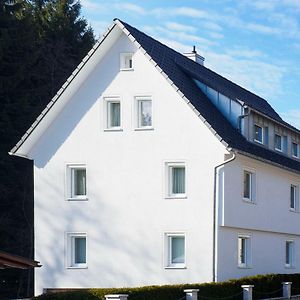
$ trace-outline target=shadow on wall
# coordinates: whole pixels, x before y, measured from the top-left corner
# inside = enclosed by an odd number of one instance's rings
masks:
[[[73,96],[71,100],[64,108],[60,114],[56,118],[56,119],[46,131],[34,147],[30,155],[35,158],[35,166],[39,168],[43,168],[60,147],[67,139],[71,134],[82,119],[91,108],[95,105],[102,94],[118,75],[120,69],[119,64],[120,48],[123,51],[135,53],[137,49],[125,35],[120,37],[110,50],[105,55],[101,61],[91,73]]]

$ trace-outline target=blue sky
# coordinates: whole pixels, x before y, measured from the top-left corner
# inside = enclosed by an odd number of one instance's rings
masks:
[[[300,128],[300,0],[183,0],[147,1],[81,0],[83,16],[87,19],[94,29],[96,36],[100,36],[112,22],[113,18],[117,17],[134,26],[180,52],[190,51],[195,44],[198,53],[205,57],[205,65],[220,74],[266,99],[286,121]]]

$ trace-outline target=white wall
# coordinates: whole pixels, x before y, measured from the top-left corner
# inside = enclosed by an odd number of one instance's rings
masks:
[[[224,176],[219,178],[221,182],[223,179],[224,184],[220,186],[220,191],[223,186],[223,193],[219,193],[218,228],[218,247],[217,272],[219,281],[256,274],[275,273],[293,273],[300,272],[300,259],[298,250],[300,246],[300,213],[290,211],[290,184],[300,185],[300,176],[291,172],[282,169],[244,156],[238,155],[234,161],[226,165],[220,174]],[[251,268],[243,269],[238,267],[238,259],[237,255],[238,247],[238,234],[250,234],[252,238],[252,257],[253,264]],[[250,203],[243,200],[243,169],[248,169],[255,172],[256,180],[256,196],[255,203]],[[295,242],[295,268],[291,269],[285,268],[285,240],[293,239]]]
[[[42,288],[61,287],[112,287],[208,281],[212,281],[213,175],[215,166],[224,160],[225,149],[183,100],[159,73],[140,51],[136,50],[126,36],[122,36],[75,94],[70,102],[34,147],[30,154],[35,160],[35,258],[41,262],[43,267],[36,270],[36,293],[42,293]],[[165,161],[186,161],[187,171],[187,199],[176,200],[165,199],[164,168]],[[86,232],[88,236],[88,269],[66,269],[65,264],[65,235],[67,231],[76,232]],[[164,255],[163,234],[172,231],[186,232],[186,241],[187,269],[165,269],[163,259]],[[67,201],[65,197],[65,172],[67,163],[85,163],[87,170],[87,179],[88,201]],[[154,130],[144,131],[135,131],[133,117],[134,97],[138,95],[151,95],[153,102]],[[123,131],[111,132],[104,131],[102,96],[121,96]],[[134,71],[119,72],[119,52],[134,52]]]

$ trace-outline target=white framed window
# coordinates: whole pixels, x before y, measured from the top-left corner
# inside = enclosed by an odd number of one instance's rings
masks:
[[[166,233],[165,236],[165,267],[168,268],[185,268],[186,266],[186,241],[185,234],[183,233]]]
[[[293,211],[299,211],[299,187],[297,185],[291,184],[290,187],[290,210]]]
[[[246,169],[246,170],[243,171],[243,199],[249,202],[250,202],[254,203],[256,199],[256,175],[254,171]]]
[[[167,188],[166,186],[167,193],[166,197],[169,198],[186,198],[186,164],[182,162],[176,162],[172,163],[167,163],[166,166],[166,177]]]
[[[67,167],[67,184],[67,198],[70,200],[87,200],[87,179],[86,166],[83,164],[68,164]]]
[[[277,134],[275,134],[274,141],[275,150],[282,152],[283,150],[283,139],[281,135]]]
[[[297,143],[293,142],[292,143],[292,156],[296,158],[299,158],[299,145]]]
[[[290,268],[294,267],[294,241],[292,240],[287,240],[285,243],[285,267]]]
[[[252,262],[251,251],[251,237],[248,235],[239,235],[238,238],[238,267],[243,268],[247,268],[251,267]]]
[[[153,120],[152,103],[152,99],[149,97],[135,97],[136,115],[136,125],[137,129],[149,129],[153,128]]]
[[[105,123],[104,126],[106,131],[113,130],[111,131],[118,130],[122,130],[121,127],[121,105],[120,98],[118,97],[105,97],[104,100],[104,109],[103,107],[104,114],[104,118],[103,118]]]
[[[133,53],[121,53],[120,56],[120,70],[124,71],[125,70],[133,70]]]
[[[263,127],[260,126],[256,124],[254,126],[254,141],[255,141],[259,143],[263,144]]]
[[[66,234],[67,242],[67,254],[66,252],[67,257],[66,258],[67,268],[87,268],[87,234],[85,233],[79,233],[75,232],[75,233],[71,232],[73,233],[68,233]]]

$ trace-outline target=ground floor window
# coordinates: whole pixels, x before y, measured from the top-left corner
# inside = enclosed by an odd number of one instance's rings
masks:
[[[87,238],[86,233],[67,233],[67,267],[80,268],[86,268],[87,266]]]

